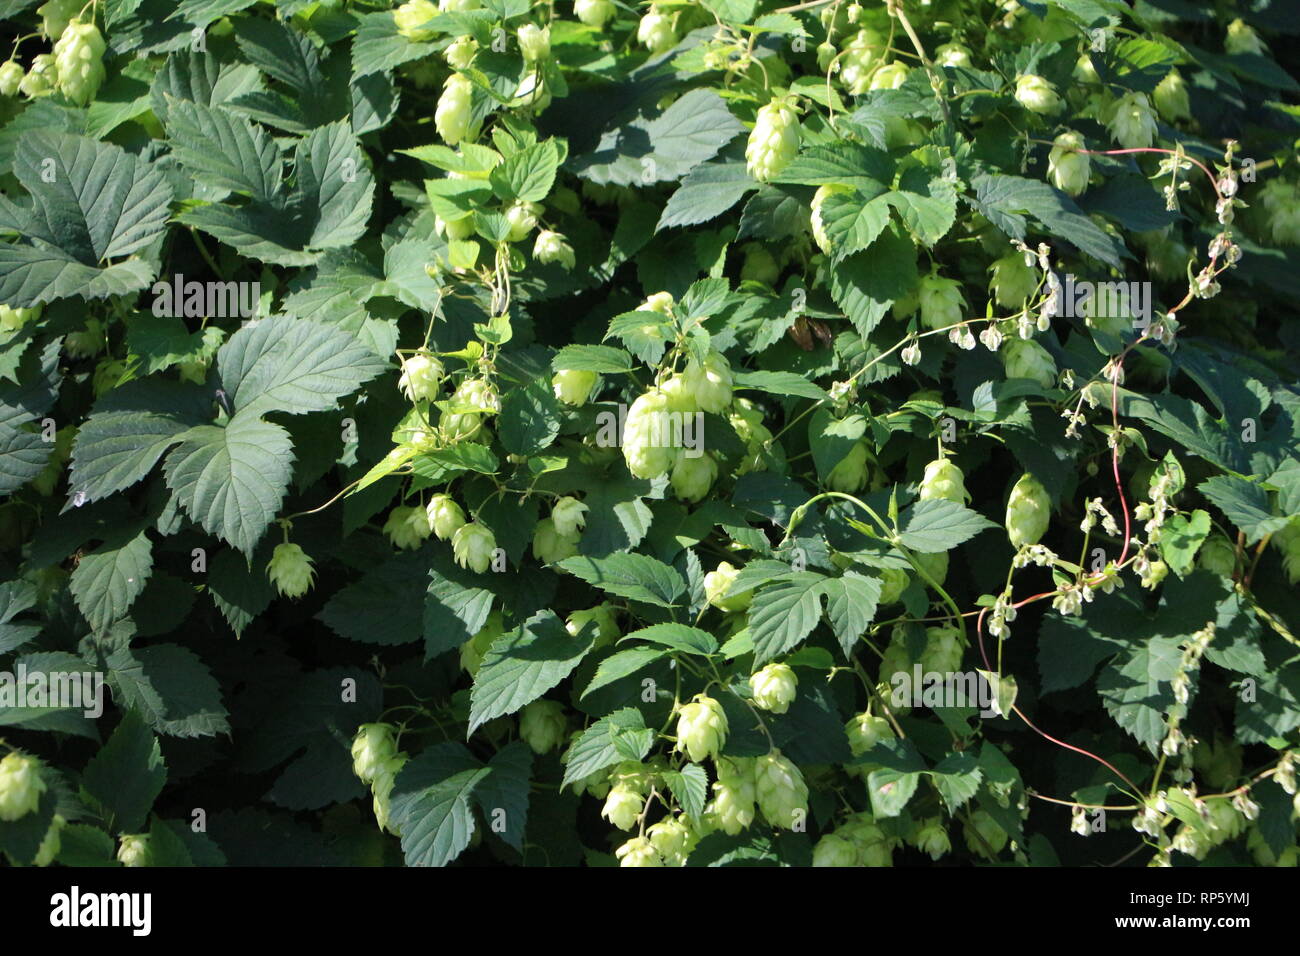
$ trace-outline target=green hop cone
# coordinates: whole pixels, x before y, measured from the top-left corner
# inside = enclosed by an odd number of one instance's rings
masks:
[[[845,837],[836,833],[828,833],[820,839],[813,849],[812,867],[853,867],[858,865],[858,851],[854,843]]]
[[[574,250],[562,234],[549,230],[544,230],[539,232],[534,244],[533,255],[538,262],[544,264],[559,263],[565,270],[573,270],[576,260]]]
[[[599,376],[596,372],[571,369],[558,371],[552,378],[552,385],[555,396],[568,405],[580,406],[586,404],[599,380]]]
[[[610,790],[606,797],[600,814],[621,830],[630,830],[635,826],[644,806],[645,801],[642,795],[632,786],[626,783],[617,783]]]
[[[353,772],[364,784],[371,785],[379,774],[384,764],[397,754],[394,726],[386,723],[367,723],[359,726],[352,743],[350,752],[353,760]]]
[[[858,859],[858,865],[868,867],[892,867],[893,841],[888,838],[869,813],[859,813],[850,818],[837,832],[850,841],[855,847]]]
[[[1087,153],[1079,152],[1086,145],[1082,135],[1073,131],[1066,131],[1056,137],[1048,158],[1048,177],[1056,187],[1071,196],[1076,196],[1087,190],[1090,174],[1090,158]]]
[[[484,625],[472,638],[461,645],[459,653],[461,667],[472,676],[476,675],[483,657],[495,641],[504,634],[501,612],[493,610],[489,615]]]
[[[732,403],[733,380],[729,362],[721,352],[712,349],[706,356],[703,362],[698,362],[694,359],[690,359],[682,376],[682,388],[691,395],[698,408],[706,413],[719,414],[725,411]]]
[[[1110,120],[1108,126],[1112,135],[1121,146],[1130,149],[1150,147],[1154,141],[1157,129],[1156,115],[1147,96],[1139,92],[1129,92],[1122,96],[1113,106]]]
[[[398,753],[382,764],[376,774],[372,783],[373,802],[372,806],[379,829],[396,835],[400,835],[393,825],[391,818],[391,796],[397,776],[410,757],[404,753]]]
[[[490,529],[478,523],[471,522],[463,525],[452,535],[453,557],[457,564],[464,568],[468,568],[477,573],[484,573],[490,567],[496,547],[495,537]]]
[[[578,20],[585,25],[599,29],[612,17],[616,14],[616,8],[612,0],[575,0],[574,11]]]
[[[1055,360],[1045,348],[1032,339],[1011,338],[1005,342],[999,353],[1008,379],[1027,379],[1035,381],[1044,388],[1052,388],[1056,383],[1058,373]]]
[[[663,867],[664,863],[650,838],[637,836],[629,840],[618,848],[615,853],[621,867]]]
[[[1025,74],[1017,77],[1014,98],[1024,107],[1034,113],[1045,115],[1054,114],[1061,109],[1061,100],[1053,84],[1042,77],[1034,74]]]
[[[0,96],[11,97],[17,94],[24,76],[24,72],[20,64],[13,60],[9,60],[0,65]]]
[[[42,776],[40,763],[36,758],[14,751],[0,761],[0,821],[11,823],[36,810],[48,786]]]
[[[964,504],[971,499],[964,486],[964,476],[960,469],[949,458],[941,458],[927,464],[919,489],[919,496],[921,500],[942,499]]]
[[[120,838],[119,847],[116,856],[117,860],[125,867],[147,867],[151,865],[150,839],[149,834],[123,834]]]
[[[883,740],[891,740],[896,737],[888,720],[883,717],[864,712],[854,716],[847,722],[845,728],[852,754],[857,757],[867,753]]]
[[[59,89],[73,102],[83,106],[89,103],[98,91],[107,73],[102,63],[106,44],[94,23],[84,23],[75,19],[70,22],[54,46],[54,52]]]
[[[472,93],[473,85],[469,78],[460,73],[454,73],[447,79],[435,110],[435,125],[439,134],[448,145],[454,146],[463,141],[471,141],[477,136],[478,124],[472,121]]]
[[[798,768],[775,749],[766,755],[755,759],[754,774],[756,801],[765,819],[774,827],[793,829],[806,818],[807,808],[808,788]]]
[[[770,252],[762,245],[756,242],[746,244],[744,248],[744,259],[742,264],[740,276],[742,280],[756,281],[765,285],[774,286],[780,275],[780,267]]]
[[[429,537],[432,532],[426,509],[420,506],[399,506],[392,509],[382,529],[384,534],[388,536],[393,546],[401,550],[413,550],[419,548],[423,541]]]
[[[948,552],[926,553],[913,553],[913,559],[920,567],[935,583],[942,585],[946,579],[949,563]],[[929,587],[929,583],[922,575],[922,581]]]
[[[873,74],[879,65],[879,59],[887,44],[886,38],[880,33],[871,29],[862,29],[855,34],[844,47],[840,59],[840,80],[852,95],[860,95],[868,91]]]
[[[753,761],[748,759],[720,759],[716,761],[717,778],[712,787],[714,796],[706,811],[706,815],[716,827],[729,835],[734,836],[748,828],[754,820],[756,811],[756,791]]]
[[[449,494],[437,494],[432,497],[426,506],[426,517],[433,533],[439,540],[447,540],[466,523],[464,512]]]
[[[539,204],[520,200],[510,205],[507,209],[505,214],[509,229],[506,239],[511,242],[518,242],[525,238],[537,225],[539,217],[543,211],[543,207]]]
[[[1038,543],[1049,526],[1051,509],[1049,495],[1041,483],[1026,471],[1013,487],[1007,503],[1005,524],[1009,539],[1013,547],[1018,549],[1024,546]]]
[[[943,825],[942,818],[936,816],[925,820],[918,826],[913,841],[915,846],[919,851],[928,854],[935,862],[951,850],[951,843],[946,829]]]
[[[37,9],[36,13],[42,17],[42,33],[53,42],[59,40],[70,22],[86,5],[82,0],[49,0]]]
[[[402,371],[399,380],[399,388],[410,401],[430,400],[436,397],[444,371],[441,363],[431,354],[422,352],[409,357],[402,362]]]
[[[910,579],[906,571],[896,568],[881,569],[880,576],[882,586],[879,601],[881,607],[898,602],[909,583]]]
[[[64,817],[56,813],[53,817],[50,826],[40,844],[33,861],[34,865],[41,867],[49,866],[57,857],[61,848],[61,833],[67,822]]]
[[[659,821],[647,828],[646,833],[649,840],[664,863],[675,866],[684,866],[687,857],[697,841],[695,835],[683,817],[676,816]]]
[[[566,537],[576,537],[584,527],[586,522],[585,515],[589,507],[573,496],[568,496],[558,499],[552,507],[551,518],[558,533]]]
[[[535,63],[549,59],[551,52],[551,43],[549,27],[540,27],[530,22],[518,27],[517,38],[521,54],[526,63]]]
[[[950,327],[962,321],[965,315],[966,304],[961,289],[961,284],[958,280],[945,278],[932,271],[922,278],[917,292],[922,324],[928,328],[934,330]]]
[[[957,43],[947,43],[936,48],[934,56],[935,63],[942,67],[971,67],[970,53],[966,47]]]
[[[1267,223],[1269,231],[1276,242],[1286,245],[1300,245],[1300,189],[1293,184],[1280,179],[1272,179],[1264,187],[1259,196],[1267,216]]]
[[[1039,283],[1039,272],[1025,261],[1025,254],[1018,251],[1014,251],[995,261],[990,268],[991,276],[990,287],[998,304],[1009,309],[1019,309],[1035,294]]]
[[[1197,555],[1197,566],[1224,577],[1232,577],[1236,570],[1237,557],[1235,545],[1223,534],[1213,533],[1202,544]]]
[[[1253,55],[1263,55],[1267,54],[1267,49],[1255,30],[1248,25],[1241,18],[1237,18],[1228,24],[1224,42],[1224,48],[1227,53],[1234,55],[1248,54]]]
[[[57,87],[58,78],[55,57],[51,54],[40,54],[33,59],[30,69],[20,83],[20,90],[26,96],[34,99],[52,94]],[[74,354],[71,346],[68,346],[70,354]]]
[[[798,121],[793,109],[783,100],[774,100],[759,109],[754,127],[749,136],[745,153],[748,172],[759,182],[767,182],[774,178],[794,157],[799,148],[800,136]]]
[[[589,609],[572,611],[566,620],[566,629],[569,634],[576,637],[588,623],[595,623],[597,646],[613,643],[621,636],[614,607],[606,602]]]
[[[1293,516],[1283,528],[1273,534],[1270,540],[1271,544],[1279,551],[1282,557],[1283,569],[1290,584],[1294,585],[1300,582],[1300,516]]]
[[[850,192],[852,187],[841,184],[824,184],[819,187],[813,197],[811,204],[810,224],[814,240],[823,253],[830,254],[832,242],[825,229],[825,224],[822,214],[822,208],[827,198],[836,194]]]
[[[707,603],[714,607],[727,612],[735,612],[745,610],[752,600],[753,592],[749,590],[729,596],[729,592],[739,573],[738,569],[728,562],[724,561],[719,563],[718,567],[705,575],[704,586]]]
[[[629,471],[637,478],[653,479],[667,473],[676,461],[676,449],[670,447],[671,427],[669,416],[669,396],[661,389],[651,389],[636,399],[628,409],[622,439],[622,449]]]
[[[910,71],[906,64],[898,61],[893,61],[877,68],[871,75],[868,85],[868,90],[890,90],[897,89],[903,85]]]
[[[770,663],[749,677],[749,682],[755,705],[764,710],[777,714],[785,714],[795,698],[798,681],[794,672],[788,665],[781,663]]]
[[[826,484],[830,489],[838,492],[851,494],[858,491],[866,485],[869,473],[868,463],[870,456],[868,448],[864,441],[858,440],[850,449],[847,455],[833,467],[826,478]]]
[[[717,476],[718,470],[717,464],[713,457],[707,453],[691,456],[683,452],[678,455],[671,474],[671,486],[676,497],[687,502],[699,502],[707,495]]]
[[[1170,122],[1191,120],[1189,96],[1186,83],[1179,71],[1174,69],[1165,76],[1152,92],[1157,110],[1161,116]]]
[[[677,741],[673,750],[687,752],[695,763],[714,756],[722,751],[729,729],[726,715],[718,701],[703,694],[697,694],[692,702],[681,706],[677,726]]]
[[[519,735],[536,754],[545,754],[556,748],[564,740],[567,721],[563,707],[559,702],[550,700],[536,700],[524,707],[520,714],[519,723]]]
[[[637,30],[637,41],[650,50],[652,54],[664,53],[677,43],[676,25],[676,14],[664,12],[657,4],[652,4],[646,14],[641,17]]]
[[[535,527],[532,544],[532,553],[542,564],[553,564],[573,556],[577,553],[579,539],[577,535],[565,536],[558,531],[552,518],[540,520]]]
[[[926,645],[920,660],[923,673],[935,672],[948,675],[960,669],[963,652],[960,629],[952,627],[931,627],[926,630]]]
[[[964,824],[964,838],[970,851],[988,859],[994,859],[1006,845],[1009,839],[1008,835],[986,810],[978,809],[972,813],[969,821]]]
[[[479,48],[477,43],[470,35],[465,35],[458,38],[447,47],[443,54],[446,63],[454,70],[461,71],[469,69],[473,62]]]
[[[299,598],[311,589],[314,577],[313,561],[298,545],[286,542],[276,546],[266,569],[269,579],[281,595],[293,599]]]

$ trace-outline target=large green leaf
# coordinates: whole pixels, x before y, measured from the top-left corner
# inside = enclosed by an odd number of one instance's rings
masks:
[[[220,687],[204,663],[188,648],[172,644],[162,644],[139,648],[120,648],[108,657],[109,679],[120,698],[143,717],[156,733],[185,738],[217,735],[229,733],[228,712],[222,701]]]
[[[571,747],[565,757],[566,768],[561,786],[567,786],[624,760],[640,760],[648,753],[654,739],[653,731],[646,727],[643,715],[635,707],[626,707],[613,712],[592,724]]]
[[[83,787],[105,811],[107,824],[117,832],[135,833],[140,831],[167,778],[167,770],[157,739],[135,712],[128,710],[110,738],[87,765],[81,777]]]
[[[791,649],[810,634],[821,618],[821,597],[827,579],[821,574],[806,571],[791,573],[758,591],[753,598],[748,618],[757,666]]]
[[[635,554],[614,554],[603,558],[576,556],[559,562],[559,567],[611,594],[664,607],[672,607],[685,590],[685,582],[677,571],[660,561],[645,555]]]
[[[475,790],[493,772],[477,761],[463,745],[450,742],[430,747],[407,763],[398,775],[393,787],[390,814],[393,824],[401,834],[402,847],[407,866],[444,866],[459,855],[468,845],[475,827],[470,800]]]
[[[70,588],[78,607],[94,631],[102,632],[125,615],[145,587],[153,567],[152,546],[144,530],[133,533],[128,531],[106,542],[94,551],[83,556],[71,575]]]
[[[169,141],[174,154],[198,180],[224,190],[230,190],[248,195],[258,202],[270,202],[281,190],[281,157],[279,149],[271,137],[246,119],[220,107],[212,107],[183,100],[172,100],[167,108]]]
[[[900,518],[902,528],[900,538],[905,547],[923,553],[936,553],[950,550],[986,529],[996,527],[994,523],[978,513],[959,504],[945,499],[926,499],[918,502],[904,511]]]

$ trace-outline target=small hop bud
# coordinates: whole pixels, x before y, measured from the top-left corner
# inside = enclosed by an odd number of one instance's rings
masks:
[[[471,65],[478,51],[478,44],[470,35],[460,36],[448,46],[443,55],[448,65],[453,69],[458,71],[467,70]],[[455,238],[466,238],[463,236]]]
[[[555,396],[568,405],[580,406],[586,404],[599,380],[599,376],[596,372],[572,369],[558,371],[552,378],[552,386]]]
[[[293,599],[300,597],[311,589],[314,576],[313,561],[298,545],[286,542],[276,546],[266,570],[269,578],[281,595]]]
[[[1045,115],[1057,113],[1061,107],[1061,101],[1053,84],[1037,74],[1023,74],[1016,78],[1015,100],[1032,112]]]
[[[1154,141],[1157,129],[1155,113],[1146,95],[1139,92],[1129,92],[1120,98],[1114,105],[1109,128],[1116,141],[1125,148],[1143,148],[1150,147]]]
[[[517,32],[517,38],[522,56],[526,63],[534,63],[549,59],[551,51],[550,27],[540,27],[530,22],[520,27]]]
[[[917,830],[914,840],[914,844],[918,850],[929,855],[935,862],[951,850],[951,843],[948,834],[941,817],[935,816],[922,821]]]
[[[1224,42],[1224,50],[1231,55],[1264,55],[1267,51],[1266,47],[1255,31],[1239,17],[1228,24]]]
[[[426,507],[426,517],[433,534],[440,540],[447,540],[466,523],[464,512],[450,495],[438,494],[432,497]]]
[[[720,829],[729,835],[735,836],[749,827],[754,819],[756,811],[756,792],[753,762],[747,759],[718,759],[717,764],[718,777],[713,786],[714,797],[706,811],[706,816]]]
[[[576,554],[579,540],[577,535],[562,535],[557,529],[553,518],[546,518],[538,522],[534,531],[532,546],[532,553],[542,564],[554,564]]]
[[[677,741],[673,750],[687,752],[692,760],[698,762],[708,757],[716,756],[724,746],[729,727],[725,713],[718,701],[703,694],[698,694],[691,703],[681,706],[677,727]]]
[[[146,867],[151,865],[150,838],[149,834],[125,834],[121,836],[116,858],[125,867]]]
[[[383,533],[388,536],[393,546],[401,550],[413,550],[419,548],[422,542],[430,536],[432,530],[425,506],[399,506],[392,509],[383,527]]]
[[[832,490],[843,493],[853,493],[861,489],[867,483],[869,472],[869,461],[870,455],[866,442],[859,440],[850,449],[846,456],[833,467],[826,478],[826,484]]]
[[[716,479],[718,471],[716,460],[707,452],[693,458],[685,454],[679,454],[673,467],[670,480],[673,491],[678,499],[688,502],[699,502],[705,497]]]
[[[858,863],[858,853],[856,845],[850,840],[836,833],[828,833],[820,839],[813,849],[812,866],[817,867],[855,867]]]
[[[473,122],[472,113],[473,83],[462,73],[454,73],[447,79],[435,110],[435,126],[439,134],[448,145],[454,146],[463,141],[471,141],[477,136],[479,123]]]
[[[774,749],[764,756],[755,759],[754,772],[756,801],[765,819],[774,827],[792,829],[807,810],[808,788],[798,768],[778,751]]]
[[[1032,474],[1025,472],[1014,486],[1008,500],[1005,523],[1011,545],[1017,549],[1037,543],[1046,531],[1050,520],[1050,498],[1045,488]]]
[[[386,763],[398,753],[394,735],[395,729],[392,725],[384,723],[370,723],[359,726],[351,746],[354,774],[364,783],[368,785],[372,784]]]
[[[536,260],[543,264],[559,263],[565,270],[573,270],[576,260],[574,250],[562,234],[547,229],[539,232],[534,244],[533,255]]]
[[[645,802],[641,794],[629,784],[619,783],[611,788],[603,804],[601,815],[610,821],[616,827],[623,830],[630,830],[636,823],[641,814]]]
[[[676,816],[659,821],[647,828],[646,833],[655,850],[666,864],[680,866],[685,865],[686,858],[696,842],[696,838],[682,816]]]
[[[443,367],[435,357],[427,353],[421,352],[402,361],[402,370],[398,385],[409,401],[430,400],[436,396],[443,373]]]
[[[556,501],[552,508],[551,517],[559,534],[568,537],[576,536],[583,528],[586,522],[585,513],[589,510],[588,506],[574,497],[566,496]]]
[[[708,353],[703,361],[690,360],[681,378],[683,387],[694,399],[699,409],[707,413],[716,414],[724,412],[732,402],[733,378],[729,362],[721,352],[713,350]]]
[[[615,4],[609,0],[575,0],[574,11],[579,21],[585,25],[599,29],[616,13]]]
[[[962,321],[966,305],[961,289],[961,284],[958,280],[945,278],[933,272],[922,278],[918,292],[918,297],[922,324],[931,329],[937,330],[949,327]]]
[[[749,682],[755,705],[764,710],[777,714],[785,714],[795,698],[798,681],[794,672],[788,665],[781,663],[770,663],[749,677]]]
[[[36,758],[14,751],[0,761],[0,821],[11,823],[36,810],[48,785],[42,777],[40,763]]]
[[[739,573],[738,569],[728,562],[722,561],[715,570],[707,573],[704,578],[704,585],[706,600],[710,605],[724,611],[732,612],[745,610],[751,602],[753,593],[749,590],[732,595],[729,592]]]
[[[6,97],[12,97],[18,92],[25,73],[20,64],[13,60],[9,60],[0,65],[0,96]]]
[[[506,211],[506,219],[509,225],[507,236],[508,241],[517,242],[523,239],[536,227],[543,208],[540,204],[519,200],[509,206]]]
[[[492,531],[485,526],[474,522],[463,524],[452,536],[453,557],[457,564],[480,574],[486,572],[491,564],[496,547],[496,542]]]
[[[1186,84],[1178,70],[1174,69],[1169,72],[1156,87],[1153,93],[1156,107],[1161,116],[1171,122],[1191,119],[1189,96]]]
[[[1055,361],[1049,352],[1035,341],[1019,338],[1008,341],[999,353],[1008,379],[1028,379],[1038,382],[1043,388],[1052,388],[1056,383],[1058,371]]]
[[[757,182],[767,182],[774,178],[794,157],[798,151],[800,139],[799,125],[793,109],[783,100],[775,100],[760,108],[746,147],[746,161],[749,172]]]
[[[970,500],[970,496],[964,486],[964,476],[960,468],[949,458],[941,458],[933,461],[926,465],[923,477],[919,487],[919,496],[922,500],[943,499],[963,504]]]
[[[625,421],[621,444],[624,458],[630,472],[638,478],[653,479],[667,473],[676,461],[676,449],[669,447],[671,432],[669,414],[669,396],[661,389],[651,389],[636,399],[629,408]]]
[[[28,72],[20,82],[20,91],[26,96],[33,99],[50,95],[56,90],[58,78],[56,60],[53,54],[38,54],[33,60]]]
[[[652,4],[648,12],[642,16],[638,24],[637,40],[654,54],[663,53],[670,49],[677,43],[676,25],[676,14],[666,13],[656,4]]]
[[[399,34],[412,42],[424,42],[434,39],[437,35],[434,31],[418,29],[438,16],[438,8],[429,0],[410,0],[393,11],[393,19]]]

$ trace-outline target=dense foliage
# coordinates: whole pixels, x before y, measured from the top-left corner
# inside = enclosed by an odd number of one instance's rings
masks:
[[[901,2],[409,0],[0,0],[16,39],[0,88],[0,855],[15,864],[953,865],[960,864],[1296,865],[1300,720],[1300,378],[1300,188],[1294,6],[1261,0],[905,0]],[[102,711],[69,696],[80,673],[106,682]]]

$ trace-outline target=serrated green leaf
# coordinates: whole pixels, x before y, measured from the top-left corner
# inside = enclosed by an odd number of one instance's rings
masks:
[[[70,588],[78,607],[94,631],[103,632],[113,623],[126,615],[132,604],[144,589],[153,567],[152,546],[145,532],[141,530],[134,534],[128,533],[106,542],[94,551],[83,556],[71,575]]]
[[[167,777],[167,770],[157,739],[135,712],[128,710],[110,738],[87,765],[81,776],[82,787],[106,810],[108,827],[118,832],[133,833],[142,829],[155,800],[161,792]]]
[[[609,593],[663,607],[672,607],[685,591],[685,582],[677,571],[660,561],[645,555],[635,554],[615,554],[602,558],[575,556],[559,562],[560,568]]]
[[[900,522],[902,529],[899,539],[906,548],[923,553],[936,553],[948,551],[986,529],[996,527],[994,523],[978,513],[959,504],[945,499],[929,499],[920,501],[902,512]]]

